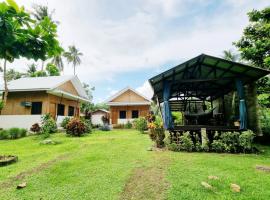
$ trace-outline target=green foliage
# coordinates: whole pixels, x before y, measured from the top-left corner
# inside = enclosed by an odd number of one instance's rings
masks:
[[[81,63],[81,58],[79,58],[83,55],[80,51],[79,53],[79,49],[78,49],[73,45],[74,46],[69,46],[68,48],[69,50],[63,54],[66,58],[68,63],[72,63],[74,71],[74,76],[76,72],[76,66],[80,65]]]
[[[87,119],[86,119],[82,117],[82,118],[79,119],[85,124],[85,133],[91,133],[92,131],[92,127],[91,120]]]
[[[63,127],[65,130],[67,125],[70,121],[72,119],[69,117],[65,117],[61,123],[61,125],[60,123],[61,127]]]
[[[58,68],[53,64],[49,63],[48,65],[47,63],[46,70],[47,71],[49,76],[60,76],[60,72]]]
[[[269,35],[270,29],[270,22],[269,18],[270,12],[270,7],[268,7],[260,11],[258,10],[254,10],[248,13],[250,23],[244,30],[243,36],[242,37],[239,41],[234,43],[235,46],[238,47],[239,51],[241,52],[241,56],[245,59],[251,62],[256,66],[266,68],[270,68],[270,66],[268,62],[270,57],[269,53],[270,45],[270,33]]]
[[[221,140],[214,140],[211,145],[212,151],[219,153],[225,152],[226,146]]]
[[[225,150],[226,152],[237,153],[239,149],[239,139],[240,133],[238,132],[225,132],[221,134],[221,140],[225,145]]]
[[[174,121],[174,124],[180,125],[184,122],[182,122],[183,116],[181,112],[172,112],[172,117]]]
[[[139,132],[140,130],[140,133],[144,133],[145,130],[147,130],[147,121],[144,117],[140,117],[140,118],[134,120],[133,124],[134,123],[135,130],[136,128]]]
[[[125,129],[131,129],[132,128],[132,124],[129,120],[124,126]]]
[[[10,140],[11,139],[16,139],[20,137],[20,129],[18,128],[13,128],[9,129]]]
[[[76,118],[72,118],[68,124],[67,124],[66,128],[66,132],[67,134],[72,136],[79,137],[83,135],[85,132],[86,134],[86,128],[85,123],[80,120],[81,119]]]
[[[18,128],[14,127],[15,128],[11,128],[7,130],[0,130],[0,140],[9,139],[16,139],[24,137],[28,136],[27,135],[27,130],[22,128]]]
[[[14,70],[15,69],[9,69],[8,71],[7,69],[6,75],[7,81],[15,80],[20,78],[24,75],[23,74],[19,72]]]
[[[190,152],[194,149],[194,145],[189,132],[185,132],[181,137],[180,135],[180,140],[179,149],[183,151],[187,151]]]
[[[41,132],[44,134],[47,133],[51,134],[49,133],[56,133],[57,131],[57,125],[55,121],[51,116],[50,114],[44,114],[46,115],[42,116],[41,128]]]
[[[9,139],[10,137],[9,131],[7,130],[0,130],[0,140]]]
[[[10,0],[8,4],[4,2],[0,3],[0,16],[1,20],[0,27],[0,41],[2,41],[0,45],[0,58],[13,62],[15,58],[24,57],[36,60],[40,59],[44,60],[48,57],[51,57],[57,53],[61,52],[62,50],[57,39],[56,40],[57,27],[55,23],[54,23],[47,17],[40,21],[36,21],[32,19],[30,15],[22,8],[15,6],[15,2]]]
[[[0,101],[0,112],[2,110],[4,106],[4,103],[1,99]]]
[[[251,131],[250,130],[243,132],[239,137],[239,144],[242,149],[243,152],[252,152],[253,146],[254,133]]]
[[[177,152],[180,151],[179,145],[178,145],[175,143],[169,143],[171,144],[166,144],[166,145],[168,149],[168,150]]]

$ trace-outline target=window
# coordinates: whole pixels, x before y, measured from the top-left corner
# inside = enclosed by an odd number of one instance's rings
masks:
[[[138,118],[139,116],[139,111],[137,110],[132,110],[132,118],[135,119],[133,118]]]
[[[32,102],[31,113],[33,115],[43,114],[42,113],[42,102]]]
[[[120,111],[119,114],[119,118],[122,119],[126,119],[126,111]]]
[[[73,106],[69,106],[68,109],[68,116],[74,116],[74,107]]]
[[[62,104],[58,104],[57,109],[57,115],[60,116],[64,116],[65,107],[66,106]]]

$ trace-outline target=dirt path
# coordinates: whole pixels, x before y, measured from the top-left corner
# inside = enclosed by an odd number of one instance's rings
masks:
[[[155,161],[154,159],[153,165],[152,163],[150,167],[143,167],[134,169],[131,176],[127,182],[125,186],[124,190],[120,198],[122,200],[160,200],[165,199],[165,195],[167,190],[170,186],[169,182],[166,180],[165,175],[166,169],[170,162],[170,160],[167,155],[164,155],[164,152],[153,152]]]

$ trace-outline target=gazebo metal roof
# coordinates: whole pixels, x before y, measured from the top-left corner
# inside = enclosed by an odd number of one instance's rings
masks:
[[[202,100],[206,100],[211,98],[214,99],[218,98],[231,91],[235,90],[235,80],[240,79],[244,85],[255,81],[269,74],[270,74],[269,70],[258,68],[235,62],[230,61],[216,57],[204,54],[198,56],[187,61],[164,72],[150,79],[149,81],[154,91],[154,94],[158,99],[161,104],[163,101],[163,87],[164,81],[172,81],[171,94],[171,98],[182,97],[195,97]]]

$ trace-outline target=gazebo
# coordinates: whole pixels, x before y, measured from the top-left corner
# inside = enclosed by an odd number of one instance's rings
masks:
[[[162,110],[162,114],[165,128],[171,132],[199,131],[203,128],[209,131],[239,131],[249,129],[248,118],[247,112],[248,112],[247,102],[246,85],[253,84],[259,79],[269,74],[270,71],[263,69],[246,65],[239,63],[204,54],[201,54],[154,77],[149,80],[154,92],[153,100],[157,102]],[[239,108],[236,116],[234,116],[239,122],[239,126],[230,122],[230,113],[227,111],[229,106],[226,102],[226,98],[235,91],[237,91],[236,103]],[[172,117],[172,111],[181,112],[183,117],[183,124],[175,124]]]

